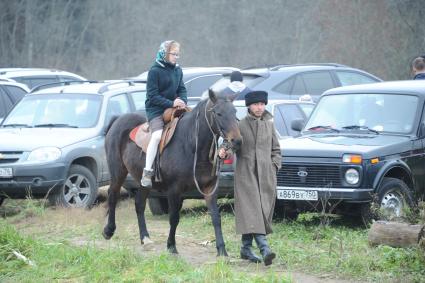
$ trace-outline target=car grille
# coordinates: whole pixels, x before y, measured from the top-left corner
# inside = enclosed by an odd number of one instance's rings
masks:
[[[341,187],[340,168],[338,165],[305,165],[307,164],[294,165],[282,164],[282,167],[279,171],[277,175],[277,182],[278,186],[301,187],[311,187],[330,188]]]
[[[22,151],[4,151],[0,152],[0,164],[11,163],[17,162],[21,157],[23,153]]]

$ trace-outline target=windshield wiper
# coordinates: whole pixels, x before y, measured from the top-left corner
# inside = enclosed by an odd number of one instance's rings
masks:
[[[312,127],[306,130],[310,131],[314,131],[322,129],[326,130],[330,130],[336,132],[340,132],[339,130],[328,125],[328,126],[319,125],[317,126]]]
[[[352,130],[366,130],[377,134],[381,134],[376,130],[372,129],[366,126],[354,125],[349,125],[351,126],[346,126],[342,127],[343,129]]]
[[[32,126],[25,124],[13,123],[15,124],[6,124],[1,126],[4,127],[21,127],[28,128],[32,128]]]
[[[68,128],[78,128],[78,126],[71,125],[62,123],[45,123],[47,124],[42,124],[34,125],[34,127],[56,127],[63,128],[61,127]]]

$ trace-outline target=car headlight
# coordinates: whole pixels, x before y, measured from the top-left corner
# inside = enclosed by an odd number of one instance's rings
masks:
[[[357,184],[359,181],[359,173],[356,169],[350,168],[345,173],[345,179],[348,184],[353,185]]]
[[[53,147],[43,147],[33,150],[29,155],[27,161],[36,162],[47,162],[55,160],[61,157],[61,151],[59,148]]]

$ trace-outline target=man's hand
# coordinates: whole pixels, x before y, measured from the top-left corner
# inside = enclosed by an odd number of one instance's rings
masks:
[[[232,153],[228,151],[224,148],[220,148],[219,151],[219,153],[218,154],[221,159],[227,159],[231,158],[232,154]]]
[[[176,98],[173,103],[173,107],[182,108],[184,108],[186,106],[184,102],[184,101],[179,98]]]

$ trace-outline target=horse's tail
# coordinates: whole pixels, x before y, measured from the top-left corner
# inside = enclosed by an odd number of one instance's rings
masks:
[[[113,123],[117,120],[119,116],[113,116],[110,121],[105,130],[105,135],[106,135],[112,126]]]
[[[121,175],[123,170],[125,169],[122,156],[129,140],[129,135],[130,131],[139,125],[145,123],[146,119],[143,115],[135,113],[129,113],[120,116],[112,120],[108,126],[106,131],[105,144],[105,149],[109,170],[111,177],[111,181],[113,182],[118,179]]]

